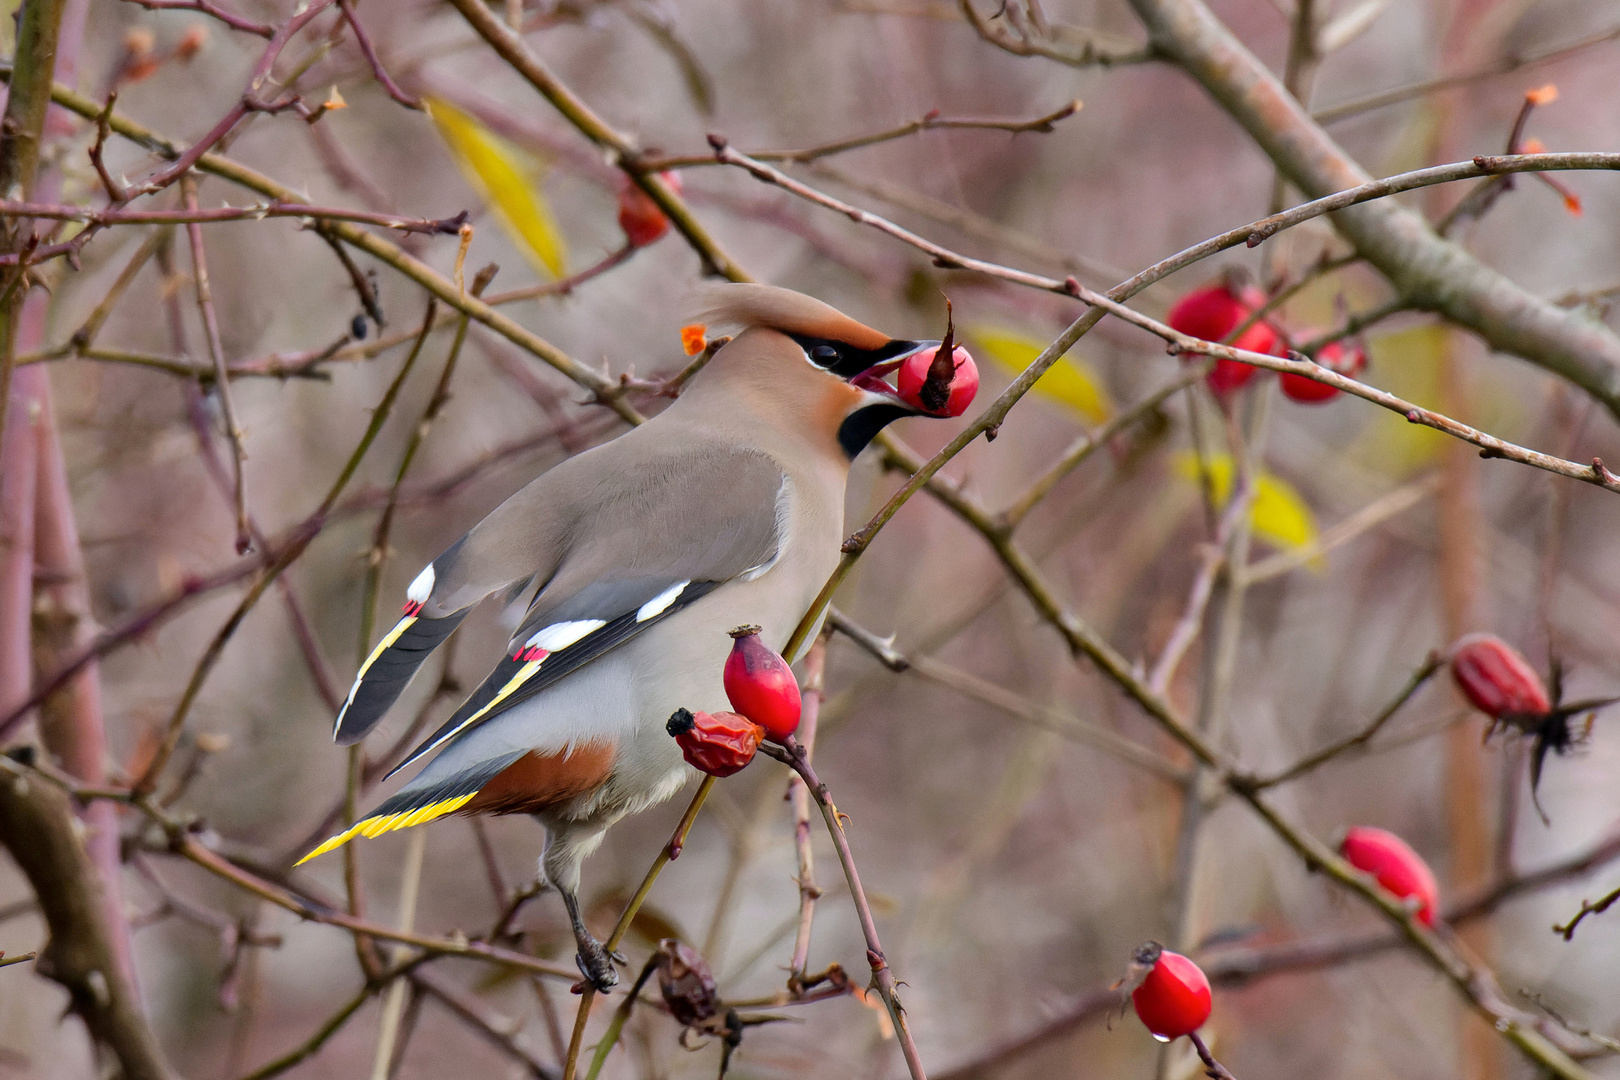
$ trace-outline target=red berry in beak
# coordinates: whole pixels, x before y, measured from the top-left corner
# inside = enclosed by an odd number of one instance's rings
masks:
[[[1156,943],[1149,942],[1138,949],[1133,959],[1135,964],[1148,967],[1147,974],[1131,994],[1132,1003],[1140,1020],[1156,1038],[1166,1041],[1196,1032],[1210,1016],[1212,997],[1209,982],[1199,967],[1187,957],[1164,949]]]
[[[1357,826],[1349,829],[1340,845],[1340,853],[1355,868],[1375,877],[1380,886],[1400,900],[1416,902],[1415,914],[1418,920],[1428,926],[1434,925],[1438,906],[1438,888],[1435,877],[1426,863],[1404,840],[1392,833],[1378,828]]]
[[[942,385],[937,379],[933,387],[927,386],[929,373],[939,349],[924,349],[905,358],[899,370],[897,381],[899,396],[909,405],[929,415],[944,417],[962,416],[975,398],[979,384],[979,374],[976,364],[966,349],[956,345],[949,354],[954,366],[949,382]]]
[[[740,771],[752,760],[765,732],[761,727],[744,717],[732,712],[704,713],[678,709],[671,717],[666,726],[668,733],[674,737],[688,763],[703,772],[716,777],[725,777]]]
[[[1322,346],[1318,351],[1315,359],[1319,365],[1342,375],[1356,377],[1367,365],[1366,353],[1358,346],[1335,340]],[[1300,403],[1313,404],[1327,401],[1340,394],[1338,389],[1297,374],[1285,372],[1278,376],[1282,392],[1290,399]],[[1300,337],[1314,336],[1314,332],[1301,332]]]
[[[654,243],[668,231],[670,222],[656,202],[628,178],[621,176],[618,200],[618,221],[632,247],[642,247]],[[678,195],[683,187],[676,172],[662,172],[657,175]]]
[[[1172,308],[1165,321],[1172,329],[1214,343],[1221,343],[1256,310],[1265,303],[1265,296],[1254,289],[1243,289],[1241,297],[1223,283],[1204,287],[1186,294]],[[1218,359],[1205,382],[1218,397],[1226,396],[1251,380],[1260,371],[1254,366],[1227,359]],[[1277,329],[1265,321],[1260,319],[1230,343],[1233,347],[1271,355],[1286,355],[1287,342]],[[1181,359],[1191,361],[1202,359],[1201,354],[1181,353]]]
[[[1451,658],[1451,672],[1458,686],[1476,708],[1494,719],[1531,717],[1549,713],[1552,707],[1548,692],[1541,678],[1518,651],[1494,635],[1481,633],[1465,636],[1454,645]]]
[[[794,733],[800,721],[801,699],[797,681],[786,661],[762,642],[759,636],[761,627],[749,625],[736,628],[730,632],[735,644],[723,668],[724,689],[733,708],[755,723],[759,724],[773,741],[781,742]]]

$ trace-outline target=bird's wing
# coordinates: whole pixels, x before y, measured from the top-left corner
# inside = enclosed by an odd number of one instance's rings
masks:
[[[540,587],[502,662],[456,712],[394,770],[401,768],[562,679],[726,583],[759,575],[773,564],[781,548],[786,478],[779,464],[763,453],[720,447],[700,447],[663,455],[634,474],[603,477],[590,511],[579,519],[555,574]]]

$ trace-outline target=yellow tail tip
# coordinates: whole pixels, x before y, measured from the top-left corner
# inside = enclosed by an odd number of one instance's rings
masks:
[[[422,824],[457,810],[470,801],[477,792],[473,792],[428,804],[413,810],[364,818],[340,833],[330,838],[296,862],[295,867],[342,846],[357,835],[371,838],[387,832]]]

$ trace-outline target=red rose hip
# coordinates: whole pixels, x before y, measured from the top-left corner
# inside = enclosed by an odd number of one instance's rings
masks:
[[[632,247],[642,247],[652,244],[666,233],[670,225],[669,219],[655,201],[626,176],[621,176],[618,200],[618,221]],[[682,186],[679,176],[672,171],[656,174],[678,195]]]
[[[1265,303],[1265,296],[1252,288],[1236,293],[1225,283],[1218,283],[1189,292],[1173,306],[1166,320],[1171,329],[1215,343],[1222,343],[1240,325]],[[1260,371],[1254,366],[1229,359],[1218,359],[1205,381],[1216,396],[1228,395],[1252,379]],[[1258,320],[1230,343],[1233,347],[1271,355],[1282,355],[1288,345],[1278,330],[1264,320]],[[1182,360],[1201,360],[1201,354],[1181,353]]]
[[[1140,984],[1131,992],[1132,1003],[1140,1020],[1155,1037],[1167,1041],[1196,1032],[1210,1016],[1212,997],[1209,982],[1199,967],[1187,957],[1164,949],[1156,942],[1148,942],[1136,950],[1132,962],[1148,969]]]
[[[666,729],[675,739],[688,763],[703,772],[716,777],[725,777],[738,772],[749,764],[765,734],[761,727],[744,717],[732,712],[707,713],[678,709],[666,724]]]
[[[1438,901],[1438,887],[1434,875],[1424,860],[1399,836],[1379,828],[1358,826],[1349,829],[1340,845],[1340,853],[1355,868],[1374,877],[1382,888],[1403,901],[1414,903],[1416,919],[1428,926],[1433,926],[1437,915]]]
[[[1342,375],[1355,378],[1366,366],[1366,354],[1360,347],[1339,341],[1325,343],[1319,350],[1315,358],[1319,365]],[[1292,400],[1308,405],[1329,401],[1340,393],[1339,389],[1298,374],[1285,372],[1280,374],[1279,381],[1283,393]]]
[[[931,389],[926,386],[929,371],[938,353],[938,349],[924,349],[905,358],[899,370],[897,381],[899,396],[910,405],[932,416],[953,417],[962,415],[974,400],[980,381],[976,363],[966,349],[956,345],[950,353],[954,366],[947,393],[942,394],[939,386]]]
[[[1454,644],[1451,655],[1451,672],[1459,688],[1476,708],[1495,719],[1538,716],[1549,713],[1552,707],[1548,692],[1541,678],[1520,653],[1495,635],[1480,633],[1466,636]]]
[[[760,640],[760,626],[746,625],[729,631],[735,643],[723,669],[723,685],[731,705],[741,714],[762,727],[772,740],[781,742],[794,733],[800,721],[801,699],[797,681],[788,663]]]

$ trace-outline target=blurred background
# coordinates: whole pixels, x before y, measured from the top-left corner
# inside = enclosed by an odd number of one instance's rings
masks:
[[[1187,830],[1180,782],[1099,748],[1096,729],[1131,739],[1179,770],[1187,756],[1043,621],[976,530],[924,493],[886,528],[837,598],[841,611],[927,668],[897,675],[841,635],[830,639],[817,766],[836,794],[924,1060],[948,1077],[1195,1077],[1197,1062],[1096,1005],[1140,941],[1157,938],[1214,965],[1235,950],[1376,936],[1378,918],[1303,866],[1244,806],[1217,801]],[[1194,449],[1218,465],[1239,428],[1262,481],[1241,597],[1224,578],[1166,693],[1190,717],[1229,682],[1217,738],[1245,766],[1265,773],[1361,728],[1425,659],[1465,630],[1500,633],[1543,671],[1556,654],[1576,699],[1618,692],[1620,508],[1610,493],[1478,454],[1359,399],[1299,405],[1263,376],[1221,408],[1201,385],[1174,396],[1063,479],[1016,533],[1065,604],[1148,670],[1183,617],[1212,540]],[[936,129],[789,168],[795,177],[961,251],[1102,288],[1202,238],[1266,215],[1273,199],[1272,163],[1194,82],[1162,62],[1079,67],[1010,53],[981,38],[950,2],[879,0],[790,4],[562,1],[497,5],[566,84],[644,149],[702,155],[710,131],[745,150],[800,149],[940,115],[1032,119],[1083,101],[1048,133]],[[318,204],[472,221],[464,274],[498,263],[491,295],[587,270],[622,249],[617,171],[444,4],[377,0],[356,7],[384,65],[406,93],[444,103],[434,119],[391,100],[342,26],[326,16],[288,46],[276,71],[309,99],[345,102],[310,126],[291,114],[251,117],[223,149]],[[319,680],[343,693],[363,653],[363,581],[378,514],[452,342],[451,321],[432,335],[338,514],[231,638],[197,699],[170,773],[174,804],[242,858],[283,866],[342,799],[347,766]],[[1328,129],[1374,176],[1503,150],[1528,89],[1557,85],[1526,131],[1552,151],[1620,144],[1615,5],[1595,0],[1317,1],[1319,22],[1353,14],[1316,72],[1308,104],[1324,110],[1442,76],[1491,74],[1336,118]],[[238,378],[250,513],[270,537],[311,515],[398,373],[427,302],[420,287],[355,251],[387,324],[378,328],[332,248],[294,219],[203,227],[223,351],[232,365],[308,364],[321,378]],[[1596,848],[1620,819],[1620,736],[1602,715],[1579,754],[1549,759],[1534,811],[1523,739],[1494,738],[1443,676],[1424,686],[1370,746],[1274,791],[1279,806],[1325,840],[1352,823],[1397,831],[1433,865],[1449,902]],[[159,850],[130,814],[124,880],[142,994],[164,1050],[182,1076],[238,1078],[303,1042],[362,986],[349,935],[299,920]],[[199,451],[198,426],[219,426],[218,399],[159,369],[66,357],[48,364],[97,621],[109,627],[233,560],[234,512]],[[941,337],[946,294],[985,375],[984,404],[1079,311],[1063,298],[936,267],[922,253],[735,170],[683,169],[689,206],[757,279],[806,291],[896,336]],[[1525,1077],[1532,1071],[1422,962],[1394,948],[1218,988],[1209,1039],[1237,1077]],[[403,492],[381,581],[384,612],[425,563],[531,476],[623,428],[562,376],[476,324]],[[721,784],[625,945],[633,972],[665,933],[704,951],[728,1000],[764,998],[782,988],[799,898],[785,769],[765,759]],[[1364,331],[1368,381],[1508,439],[1576,460],[1620,459],[1614,421],[1567,384],[1424,315],[1395,314]],[[76,81],[97,102],[116,85],[119,112],[189,145],[235,102],[264,44],[199,12],[90,0]],[[976,442],[945,470],[989,510],[1004,509],[1077,438],[1177,375],[1179,363],[1151,336],[1107,319],[1070,353],[1068,383],[1020,402],[993,443]],[[587,365],[643,379],[677,372],[700,260],[674,232],[565,294],[511,301],[502,310]],[[1620,919],[1593,915],[1568,944],[1548,929],[1615,885],[1620,867],[1517,893],[1465,931],[1516,1005],[1525,990],[1597,1033],[1620,1026]],[[1604,311],[1602,290],[1620,281],[1620,188],[1600,173],[1561,173],[1582,208],[1528,175],[1454,238],[1533,292]],[[159,252],[127,285],[96,340],[105,347],[208,361],[184,236],[108,229],[53,281],[47,343],[73,335],[146,243]],[[113,777],[136,775],[239,591],[219,590],[101,665]],[[488,865],[513,889],[533,880],[543,832],[529,819],[442,820],[428,827],[415,929],[478,934],[501,912]],[[839,996],[749,1031],[731,1066],[735,1077],[905,1075],[881,1011]],[[63,992],[23,967],[0,972],[0,1076],[66,1078],[99,1072]],[[576,1008],[565,983],[443,959],[431,970],[537,1061],[554,1067]],[[522,1076],[535,1072],[433,997],[407,1007],[395,1076]],[[1175,274],[1137,300],[1150,315],[1232,269],[1273,291],[1348,249],[1322,219]],[[584,869],[593,925],[609,927],[685,806],[685,794],[618,827]],[[673,1020],[649,1007],[632,1019],[605,1076],[713,1076],[719,1044],[682,1049]],[[1356,264],[1312,280],[1277,311],[1299,339],[1390,298],[1381,277]],[[830,846],[816,828],[819,903],[810,959],[865,974],[864,945]],[[288,1077],[371,1076],[379,1019],[373,998]],[[511,228],[466,150],[470,137],[530,178],[550,239]],[[1293,10],[1284,0],[1219,0],[1213,10],[1269,66],[1284,68]],[[401,832],[357,845],[367,916],[395,924],[410,840]],[[1124,3],[1045,0],[1044,17],[1129,53],[1143,32]],[[444,677],[466,688],[484,677],[506,637],[491,607],[459,630]],[[95,129],[77,120],[47,147],[71,204],[105,201],[85,152]],[[26,952],[46,937],[24,878],[0,863],[0,947]],[[522,907],[515,946],[567,963],[574,948],[560,903],[545,895]],[[379,754],[426,708],[435,724],[456,705],[431,666],[367,744]],[[847,510],[852,531],[899,484],[874,449],[857,461]],[[456,236],[405,236],[403,245],[446,276],[457,266]],[[941,447],[964,421],[892,429],[922,455]],[[328,857],[290,879],[342,896],[342,862]],[[159,160],[114,139],[109,169],[140,178]],[[1438,220],[1466,193],[1455,185],[1402,197]],[[242,17],[279,26],[291,4],[232,0]],[[254,199],[217,178],[201,179],[203,207]],[[241,925],[280,944],[237,949]]]

